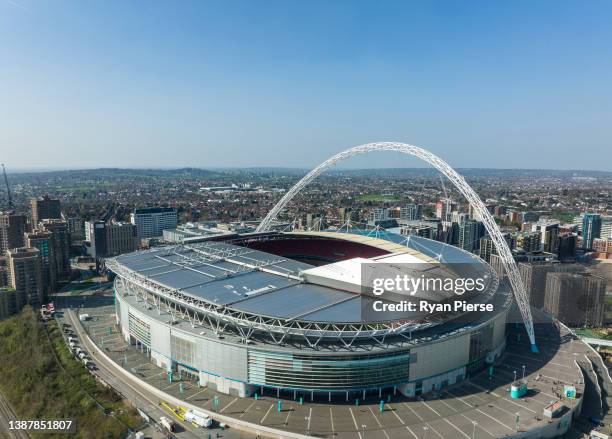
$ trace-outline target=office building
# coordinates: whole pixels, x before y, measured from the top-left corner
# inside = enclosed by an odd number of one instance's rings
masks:
[[[30,201],[33,227],[36,227],[40,221],[47,219],[61,219],[61,215],[60,200],[56,199],[51,199],[47,194],[46,196],[31,198]]]
[[[177,209],[166,207],[156,207],[154,208],[145,208],[135,209],[131,216],[131,223],[136,226],[137,233],[139,238],[162,237],[164,229],[174,229],[177,227],[178,219]]]
[[[137,250],[139,246],[139,238],[138,238],[135,225],[130,223],[120,223],[108,224],[103,221],[86,222],[86,227],[89,231],[90,241],[91,244],[90,249],[91,256],[97,259],[115,256],[125,253]]]
[[[44,296],[42,267],[39,249],[33,248],[22,247],[8,250],[7,254],[9,285],[16,291],[16,301],[15,306],[16,312],[20,311],[27,303],[38,308],[43,302]]]
[[[605,278],[586,273],[561,273],[555,272],[547,274],[544,310],[554,316],[567,325],[573,327],[600,327],[603,323],[606,282]]]
[[[10,212],[5,213],[0,213],[0,256],[4,255],[10,249],[24,246],[24,234],[27,229],[27,220],[25,215],[21,215]]]
[[[40,229],[51,233],[51,239],[53,247],[54,257],[53,259],[58,280],[61,279],[70,277],[70,262],[69,258],[70,252],[70,236],[67,224],[65,221],[56,219],[46,219],[41,221],[39,224]]]
[[[593,240],[601,237],[601,229],[602,223],[601,216],[597,214],[585,214],[583,217],[582,229],[583,245],[583,250],[591,250],[592,248]]]

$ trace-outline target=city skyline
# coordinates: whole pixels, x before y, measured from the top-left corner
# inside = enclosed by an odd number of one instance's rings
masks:
[[[612,35],[606,20],[612,6],[604,2],[517,3],[489,6],[482,1],[458,4],[422,2],[390,3],[381,8],[365,3],[252,4],[237,1],[228,6],[214,3],[150,4],[146,9],[117,1],[88,5],[71,2],[49,4],[1,0],[0,5],[0,53],[8,66],[0,75],[6,89],[0,109],[1,160],[11,169],[38,167],[66,168],[190,166],[204,168],[260,166],[309,168],[338,151],[372,141],[401,141],[430,149],[457,168],[528,168],[608,170],[611,159],[608,121],[612,111],[608,74],[612,60],[606,45]],[[347,162],[348,167],[413,166],[417,163],[385,154]]]

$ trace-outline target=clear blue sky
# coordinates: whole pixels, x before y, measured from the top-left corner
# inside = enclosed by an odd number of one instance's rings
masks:
[[[612,170],[612,1],[382,1],[171,1],[165,2],[125,1],[0,0],[0,160],[12,167],[179,166],[312,166],[341,149],[376,140],[396,140],[427,147],[457,167],[511,167]],[[416,166],[418,162],[384,153],[350,161],[351,166]]]

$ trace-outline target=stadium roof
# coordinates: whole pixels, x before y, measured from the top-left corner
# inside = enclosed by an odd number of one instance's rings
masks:
[[[149,251],[126,254],[116,258],[116,262],[156,283],[171,289],[179,290],[183,294],[217,305],[248,313],[277,318],[321,322],[361,322],[361,308],[373,298],[330,286],[305,282],[300,273],[318,269],[308,264],[248,248],[221,242],[208,241],[199,243],[155,248]],[[341,233],[318,232],[339,239],[354,240],[383,248],[405,252],[401,259],[420,259],[424,262],[441,261],[432,257],[435,252],[430,255],[415,249],[414,244],[428,248],[442,246],[446,256],[452,255],[457,260],[473,263],[480,260],[456,248],[424,239],[412,240],[412,247],[379,238]],[[484,263],[476,265],[485,268]]]

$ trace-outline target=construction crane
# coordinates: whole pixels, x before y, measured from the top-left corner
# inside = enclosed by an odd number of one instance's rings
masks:
[[[9,184],[4,164],[2,164],[4,179],[7,191],[8,202],[8,206],[11,208],[14,206],[11,193]]]

